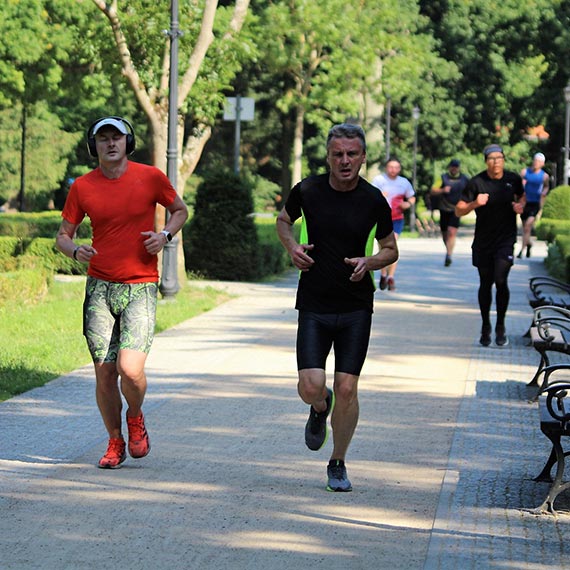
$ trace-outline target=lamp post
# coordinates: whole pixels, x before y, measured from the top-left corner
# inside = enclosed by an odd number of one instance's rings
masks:
[[[170,39],[169,101],[168,121],[167,162],[167,175],[173,187],[177,187],[177,157],[178,153],[177,142],[177,118],[178,60],[178,39],[180,35],[178,17],[178,0],[171,0],[171,20],[170,31],[166,32]],[[179,290],[177,257],[179,238],[173,237],[172,241],[166,243],[163,249],[163,260],[162,277],[159,289],[163,297],[174,297]],[[166,222],[169,215],[167,211]]]
[[[417,155],[418,123],[420,116],[420,110],[418,106],[414,106],[412,111],[412,115],[414,122],[413,149],[413,161],[412,180],[412,184],[413,190],[417,192],[416,188],[417,174]],[[415,224],[416,220],[415,209],[415,204],[412,204],[410,210],[410,231],[413,232],[415,231]]]
[[[564,155],[563,176],[564,184],[568,186],[570,168],[569,159],[570,135],[570,82],[564,89],[564,96],[566,105],[565,124],[565,134]]]

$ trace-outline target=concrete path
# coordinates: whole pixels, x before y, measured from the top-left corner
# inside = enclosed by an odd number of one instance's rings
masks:
[[[304,446],[303,433],[308,410],[296,394],[294,273],[272,284],[220,283],[237,297],[215,309],[157,336],[147,365],[150,385],[145,410],[153,451],[143,460],[128,459],[121,469],[107,472],[94,467],[106,446],[106,437],[94,401],[91,365],[0,405],[0,570],[82,570],[99,566],[149,570],[350,569],[428,570],[435,569],[569,569],[570,516],[534,516],[528,511],[543,501],[548,485],[531,482],[550,452],[546,438],[539,432],[536,405],[528,403],[526,384],[537,366],[537,354],[520,338],[531,320],[525,294],[529,275],[543,272],[544,243],[534,247],[534,258],[516,263],[510,278],[512,296],[507,326],[511,341],[507,348],[478,346],[477,275],[470,262],[470,238],[462,237],[451,267],[443,267],[443,245],[436,239],[401,240],[396,292],[377,292],[372,340],[360,387],[361,419],[346,462],[355,491],[347,494],[326,493],[326,465],[332,445],[313,453]]]

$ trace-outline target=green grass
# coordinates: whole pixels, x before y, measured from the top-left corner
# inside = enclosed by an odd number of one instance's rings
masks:
[[[91,362],[82,333],[82,305],[84,289],[84,280],[68,282],[54,281],[45,300],[36,305],[24,303],[11,304],[0,309],[0,401],[42,385],[53,379]],[[160,332],[208,310],[229,299],[229,295],[211,288],[203,289],[186,285],[172,300],[158,302],[156,331]]]

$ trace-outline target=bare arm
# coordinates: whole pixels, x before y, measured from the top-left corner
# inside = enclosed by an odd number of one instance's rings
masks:
[[[68,256],[82,262],[89,262],[92,257],[98,253],[91,245],[86,244],[79,246],[73,240],[77,228],[80,224],[74,224],[64,219],[63,219],[56,238],[56,247],[59,251]]]
[[[305,252],[312,250],[315,245],[309,244],[299,244],[295,239],[293,233],[293,222],[284,208],[277,217],[277,233],[280,240],[284,247],[288,252],[295,267],[302,271],[308,271],[315,261]]]
[[[459,217],[466,215],[471,212],[477,208],[486,204],[490,194],[482,193],[476,196],[476,199],[470,202],[467,202],[463,200],[459,200],[455,208],[455,215]]]
[[[188,216],[187,207],[178,194],[173,202],[166,208],[170,215],[164,229],[172,235],[175,235],[182,227]],[[145,231],[140,234],[146,237],[144,245],[148,253],[152,255],[158,254],[168,241],[167,237],[161,232]]]
[[[373,256],[369,256],[352,258],[345,258],[345,263],[352,266],[354,269],[350,279],[352,281],[360,281],[369,271],[381,269],[397,261],[399,254],[395,234],[393,232],[378,242],[380,247],[379,252]]]
[[[544,175],[543,182],[543,186],[540,199],[540,209],[542,209],[544,205],[545,199],[548,194],[550,187],[550,179],[549,175],[545,173]]]

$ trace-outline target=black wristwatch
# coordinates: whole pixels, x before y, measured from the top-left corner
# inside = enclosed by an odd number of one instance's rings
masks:
[[[167,240],[167,242],[171,242],[173,238],[172,234],[166,230],[162,230],[160,233],[164,234]]]

